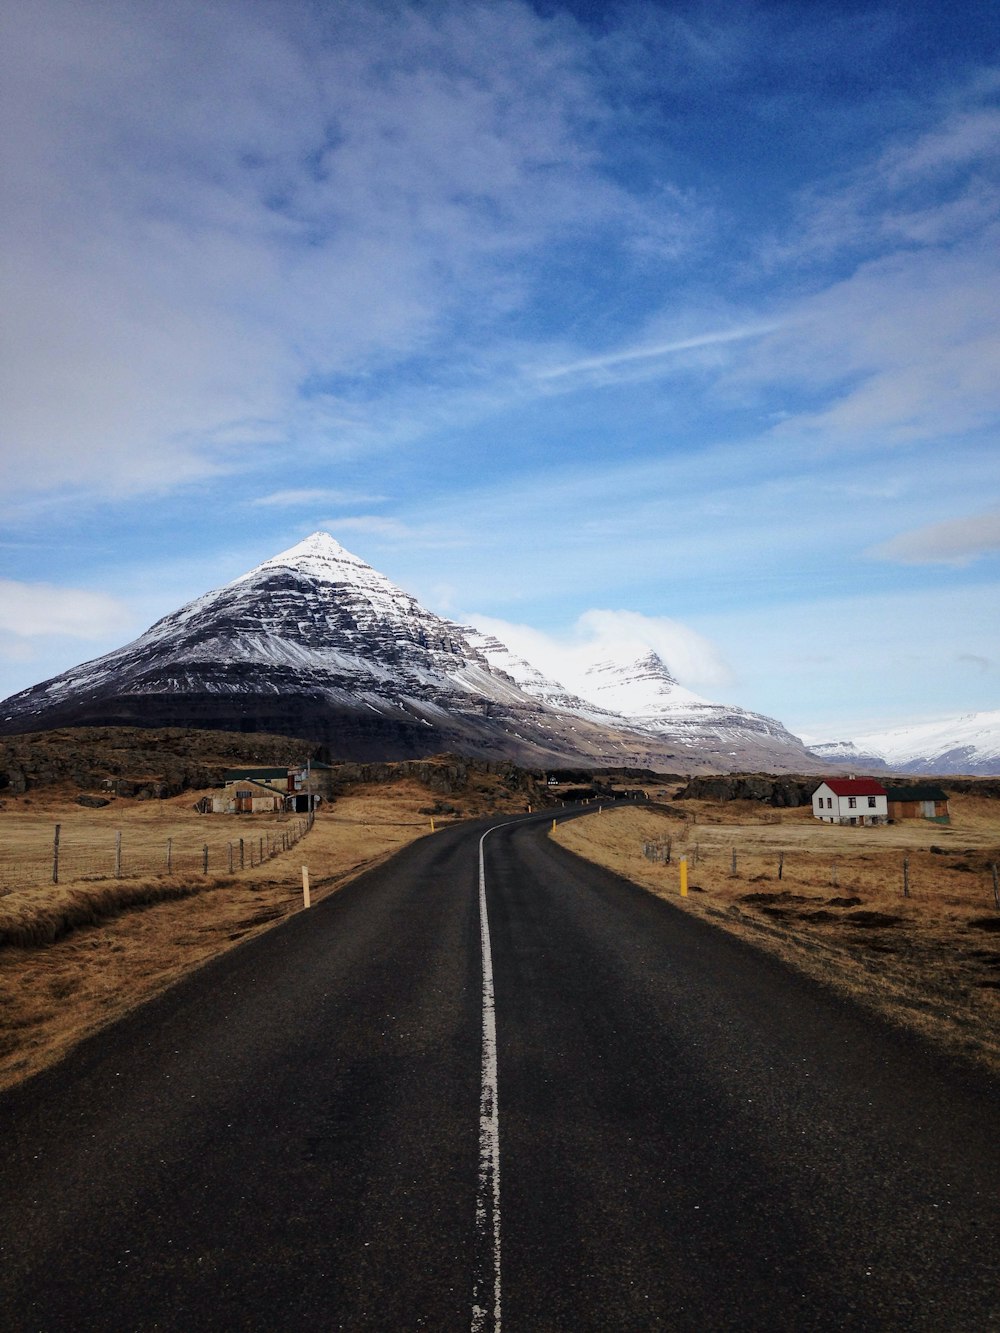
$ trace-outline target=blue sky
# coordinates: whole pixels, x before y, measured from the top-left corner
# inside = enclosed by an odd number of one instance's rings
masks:
[[[39,0],[6,8],[0,39],[4,112],[0,393],[0,697],[123,643],[161,615],[322,527],[443,615],[491,623],[549,668],[632,644],[657,646],[690,689],[772,714],[814,740],[915,719],[998,707],[1000,660],[1000,12],[995,3],[809,4],[363,3]]]

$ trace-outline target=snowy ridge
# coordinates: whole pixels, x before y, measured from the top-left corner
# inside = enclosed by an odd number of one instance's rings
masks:
[[[849,741],[823,742],[810,746],[814,753],[835,762],[876,764],[898,772],[985,775],[1000,774],[1000,710],[990,710],[867,733]]]
[[[633,662],[625,664],[607,660],[596,663],[586,671],[582,689],[586,698],[622,715],[634,718],[662,718],[680,708],[700,705],[717,706],[681,686],[656,652],[651,652]]]

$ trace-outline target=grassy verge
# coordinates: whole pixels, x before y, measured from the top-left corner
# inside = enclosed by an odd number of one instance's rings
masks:
[[[835,828],[818,824],[807,812],[773,812],[750,806],[685,802],[681,820],[649,807],[620,808],[558,826],[552,835],[560,844],[768,951],[898,1023],[917,1030],[935,1042],[1000,1073],[1000,914],[994,907],[990,866],[1000,858],[1000,803],[973,797],[956,797],[951,828],[915,822],[874,829]],[[679,857],[688,857],[690,893],[679,897]],[[652,861],[648,855],[665,854],[669,838],[671,862]],[[904,860],[910,896],[903,895]]]

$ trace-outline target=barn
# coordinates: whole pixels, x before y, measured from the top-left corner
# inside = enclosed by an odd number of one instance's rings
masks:
[[[285,809],[289,798],[284,793],[269,786],[246,778],[226,782],[223,793],[212,798],[212,813],[266,813],[279,812]]]
[[[950,816],[947,793],[937,785],[918,784],[905,786],[892,786],[887,789],[888,815],[889,820],[894,822],[906,819],[923,819],[943,824],[950,824]]]

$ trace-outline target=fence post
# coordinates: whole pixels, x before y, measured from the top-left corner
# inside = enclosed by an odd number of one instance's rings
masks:
[[[208,846],[206,843],[203,847],[203,874],[207,876],[208,870],[208,861],[209,851]]]
[[[1000,911],[1000,880],[998,880],[998,867],[996,863],[992,863],[992,870],[993,890],[996,907]]]
[[[783,876],[784,851],[779,852],[778,871],[777,877],[780,882]]]
[[[668,836],[666,844],[666,862],[669,864],[672,860],[672,838]]]
[[[244,838],[239,838],[239,861],[240,869],[243,870],[245,866],[244,847]]]
[[[737,853],[735,848],[733,846],[731,858],[731,875],[735,877],[737,873]]]
[[[52,881],[54,884],[58,883],[59,869],[59,849],[61,825],[56,822],[54,831],[53,848]],[[994,879],[995,877],[995,867],[994,869]]]
[[[909,858],[905,857],[903,861],[903,896],[907,898],[910,896],[909,879]]]
[[[228,869],[229,873],[233,873],[233,843],[230,841],[228,845]]]
[[[172,873],[172,837],[167,839],[166,866],[168,875]]]
[[[121,878],[121,860],[122,834],[120,829],[116,834],[115,869],[115,878]]]

